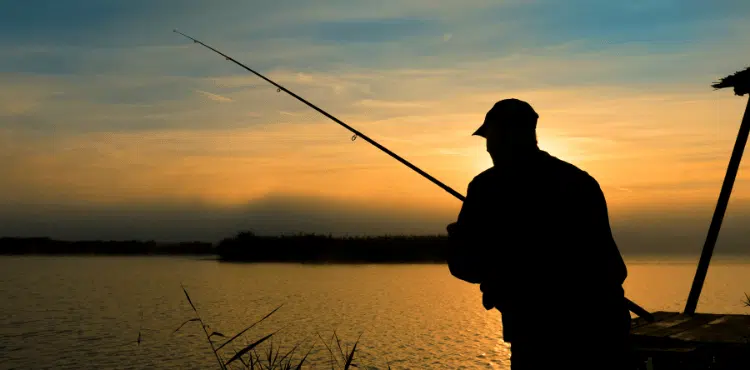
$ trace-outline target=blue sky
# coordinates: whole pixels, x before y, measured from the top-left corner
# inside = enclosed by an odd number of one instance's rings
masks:
[[[577,52],[613,51],[620,47],[637,47],[640,53],[668,54],[691,53],[698,49],[728,51],[742,38],[750,6],[745,1],[663,1],[604,2],[598,1],[471,1],[459,3],[443,1],[338,1],[316,2],[292,1],[222,1],[210,4],[202,1],[156,1],[100,2],[88,0],[65,1],[5,1],[0,19],[0,45],[17,58],[4,58],[1,70],[13,72],[79,74],[107,73],[115,70],[107,58],[129,61],[141,58],[159,58],[158,68],[171,61],[171,73],[196,75],[209,72],[220,73],[228,70],[215,64],[201,68],[205,60],[196,60],[188,66],[175,60],[178,54],[156,56],[147,47],[165,47],[185,44],[169,30],[177,28],[238,54],[250,62],[259,54],[258,68],[267,69],[277,67],[325,69],[342,64],[364,67],[416,67],[452,65],[458,62],[527,53],[567,45]],[[282,49],[293,55],[295,46],[301,58],[268,55]],[[647,77],[639,76],[617,76],[622,81]],[[653,72],[646,78],[655,79],[661,75]],[[445,35],[450,35],[449,43],[443,41]]]
[[[491,1],[481,0],[337,1],[42,1],[0,0],[0,169],[13,176],[0,185],[1,204],[23,204],[28,211],[2,214],[15,222],[0,233],[60,232],[60,213],[41,211],[50,206],[106,212],[131,220],[133,211],[150,219],[140,235],[175,236],[160,209],[194,209],[196,220],[211,209],[217,220],[245,221],[235,208],[282,197],[302,197],[306,214],[330,199],[372,206],[360,224],[331,221],[321,229],[372,231],[373,219],[383,219],[382,232],[441,232],[459,206],[442,192],[362,142],[352,143],[345,131],[236,66],[170,31],[176,28],[211,45],[275,79],[403,155],[463,192],[469,179],[489,164],[482,143],[468,136],[494,101],[510,95],[529,100],[541,114],[540,141],[551,151],[586,168],[603,184],[615,220],[632,220],[634,216],[690,208],[697,219],[708,220],[745,102],[728,93],[711,91],[711,82],[750,64],[750,1]],[[67,229],[76,237],[111,235],[124,232],[111,224],[87,228],[78,224]],[[301,229],[300,218],[273,216],[276,221],[262,227],[270,231]],[[737,200],[750,199],[750,184],[739,176],[736,193]],[[49,215],[44,227],[26,221],[41,213]],[[403,210],[404,201],[415,202],[411,211]],[[393,222],[399,217],[411,218],[414,222]]]

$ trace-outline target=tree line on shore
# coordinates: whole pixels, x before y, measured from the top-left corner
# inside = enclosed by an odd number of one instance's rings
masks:
[[[374,263],[423,262],[437,263],[446,261],[446,253],[449,240],[447,236],[440,235],[428,236],[369,236],[335,237],[328,235],[309,234],[286,236],[259,236],[249,232],[243,232],[234,237],[222,240],[217,246],[217,253],[220,259],[228,261],[283,262],[303,261],[308,262],[351,262]]]
[[[388,236],[353,236],[337,237],[329,235],[307,234],[268,236],[257,235],[251,232],[241,232],[233,237],[227,238],[215,243],[197,241],[170,243],[161,243],[153,241],[127,240],[123,241],[107,240],[73,241],[57,240],[45,237],[29,238],[8,237],[0,238],[0,254],[13,255],[33,254],[54,255],[77,254],[102,255],[214,255],[224,261],[273,262],[299,262],[322,263],[329,262],[384,263],[415,262],[438,263],[445,261],[448,242],[447,235],[419,236],[400,235]]]
[[[65,254],[83,254],[118,255],[191,254],[196,255],[216,253],[212,243],[195,241],[191,242],[167,243],[161,243],[153,241],[127,240],[97,240],[75,241],[57,240],[45,237],[20,238],[16,237],[2,237],[0,241],[0,254],[48,254],[52,255]]]

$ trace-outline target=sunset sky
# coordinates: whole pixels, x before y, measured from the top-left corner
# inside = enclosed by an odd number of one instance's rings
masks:
[[[542,1],[403,0],[385,1],[180,1],[7,1],[0,4],[0,235],[163,240],[199,239],[213,241],[247,228],[263,233],[299,232],[344,233],[441,233],[457,214],[461,203],[439,188],[339,126],[237,66],[172,32],[173,27],[218,48],[313,102],[464,194],[471,178],[491,165],[481,138],[470,136],[495,101],[512,96],[530,102],[539,114],[539,147],[590,172],[600,183],[608,200],[612,224],[622,250],[700,250],[747,100],[709,87],[715,80],[750,65],[750,2],[744,0]],[[750,221],[750,166],[747,159],[741,167],[718,249],[750,250],[741,240],[750,238],[741,225]]]

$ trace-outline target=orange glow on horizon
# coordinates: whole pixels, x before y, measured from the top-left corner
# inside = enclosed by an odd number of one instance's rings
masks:
[[[288,101],[268,99],[267,93],[248,88],[224,99],[195,94],[192,101],[177,101],[165,108],[173,114],[172,119],[197,126],[222,119],[244,128],[213,130],[182,129],[72,134],[53,137],[0,129],[1,153],[14,160],[0,163],[10,180],[0,184],[0,194],[6,201],[53,202],[61,199],[93,204],[165,203],[196,202],[219,207],[233,207],[276,194],[293,194],[404,208],[455,210],[458,205],[453,197],[364,141],[351,141],[347,130]],[[622,89],[581,87],[568,89],[505,92],[530,102],[540,114],[538,133],[540,148],[591,173],[601,184],[613,212],[715,202],[744,104],[730,96],[719,96],[706,92],[647,93]],[[453,97],[450,103],[441,100],[396,104],[336,96],[331,105],[345,107],[342,119],[463,194],[471,178],[493,165],[481,138],[469,135],[497,95],[479,93]],[[350,80],[344,75],[306,77],[304,86]],[[741,168],[733,197],[748,197],[750,190],[744,181]],[[236,102],[269,102],[251,107]],[[183,113],[186,104],[202,107]],[[17,109],[34,106],[27,101]],[[364,78],[359,74],[350,81]]]

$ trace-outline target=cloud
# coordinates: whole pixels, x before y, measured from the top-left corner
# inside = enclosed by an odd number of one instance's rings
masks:
[[[0,149],[0,154],[17,159],[0,165],[27,168],[16,176],[17,191],[48,187],[67,188],[56,180],[30,175],[44,173],[77,174],[78,180],[65,179],[64,184],[86,184],[87,193],[68,189],[79,198],[101,199],[112,188],[107,179],[119,178],[121,196],[182,197],[238,202],[253,198],[269,185],[241,187],[246,178],[233,174],[239,163],[255,168],[255,177],[290,183],[316,183],[324,189],[338,180],[325,174],[330,167],[373,166],[368,179],[391,177],[391,187],[400,179],[411,179],[412,173],[362,141],[351,142],[349,132],[288,96],[245,86],[243,75],[236,84],[227,76],[223,82],[234,87],[216,87],[215,78],[77,78],[47,77],[34,82],[38,91],[65,91],[64,96],[28,95],[36,105],[2,123],[9,142],[21,143],[32,152],[21,151],[16,144]],[[541,115],[539,135],[541,147],[592,172],[604,186],[615,186],[638,190],[612,195],[612,204],[642,206],[674,188],[669,198],[676,203],[697,197],[714,198],[712,179],[721,179],[744,104],[732,96],[681,85],[660,85],[647,91],[632,87],[590,86],[506,89],[504,95],[517,96],[532,102]],[[358,68],[336,74],[316,73],[310,82],[290,87],[375,140],[460,189],[488,163],[482,143],[469,135],[498,96],[491,86],[473,85],[481,72],[434,70],[391,70],[366,72]],[[231,90],[235,105],[210,104],[200,95],[163,96],[140,103],[135,97],[162,89],[170,94],[188,86],[206,88],[218,95]],[[349,95],[321,94],[332,83],[348,86]],[[295,73],[284,71],[270,73],[281,80],[296,80]],[[380,194],[385,184],[370,184],[364,194]],[[136,165],[147,152],[152,163],[148,168]],[[451,202],[438,192],[428,192],[439,203]],[[231,179],[230,185],[215,183],[210,176]],[[146,181],[168,184],[185,183],[173,189]],[[300,164],[316,175],[300,175]],[[134,100],[124,103],[116,99],[133,94]],[[400,192],[410,191],[412,185],[397,185]],[[33,152],[50,154],[43,161]],[[57,140],[42,139],[53,132]],[[120,154],[101,156],[115,149]],[[71,147],[81,148],[79,152],[65,151]],[[190,172],[207,174],[190,177]],[[13,86],[6,90],[12,97]]]
[[[356,105],[369,108],[424,108],[428,107],[431,102],[419,102],[397,101],[388,101],[369,99],[365,99],[358,101],[354,104]]]
[[[298,73],[297,76],[299,81],[302,82],[312,82],[313,80],[313,79],[312,75],[303,73]]]
[[[73,0],[64,6],[16,7],[0,16],[0,167],[7,180],[0,183],[0,204],[74,202],[79,209],[127,209],[128,204],[140,204],[153,221],[173,214],[150,213],[165,204],[201,204],[183,209],[190,214],[260,201],[268,194],[291,194],[343,201],[405,205],[419,212],[453,214],[456,200],[362,140],[351,142],[349,132],[252,74],[169,31],[174,25],[244,62],[351,125],[461,191],[474,175],[490,165],[483,143],[470,135],[492,103],[512,95],[530,101],[540,113],[539,139],[541,147],[589,171],[603,184],[614,219],[660,211],[666,219],[686,208],[714,203],[745,102],[708,88],[712,81],[745,66],[749,26],[745,1],[683,2],[678,13],[673,2],[618,3],[578,0],[573,3],[480,0],[465,2],[423,0],[363,3],[335,0],[324,5],[312,2],[228,2],[208,7],[196,0],[181,2],[177,13],[172,2],[131,1],[128,6]],[[750,198],[750,184],[739,175],[732,199]],[[268,230],[294,229],[298,224],[274,215],[278,223]],[[637,224],[625,238],[650,224]],[[681,224],[660,231],[677,234]],[[166,225],[162,235],[178,232]]]
[[[230,98],[216,94],[196,89],[194,91],[199,93],[205,96],[210,100],[220,102],[233,102],[234,100]]]
[[[295,117],[299,117],[304,115],[304,113],[293,112],[283,111],[279,111],[279,114],[289,116]]]

